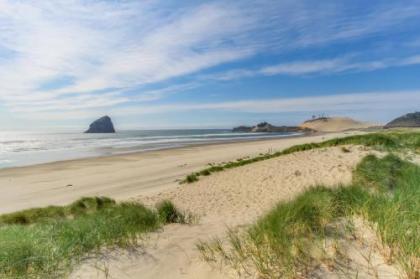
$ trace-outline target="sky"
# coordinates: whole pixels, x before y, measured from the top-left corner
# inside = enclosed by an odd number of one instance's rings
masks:
[[[90,122],[103,115],[111,116],[118,129],[201,128],[223,128],[266,121],[278,125],[295,125],[315,115],[344,116],[376,123],[385,123],[402,114],[420,110],[420,1],[376,1],[354,0],[336,1],[268,0],[242,1],[154,0],[133,1],[127,0],[0,0],[0,130],[83,130]]]

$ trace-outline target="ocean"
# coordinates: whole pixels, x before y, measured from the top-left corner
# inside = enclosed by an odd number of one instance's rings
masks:
[[[82,158],[105,156],[128,153],[180,147],[191,145],[226,142],[286,137],[299,135],[299,133],[234,133],[230,130],[220,129],[191,129],[187,130],[145,130],[119,131],[114,134],[89,134],[70,132],[41,133],[31,132],[0,132],[0,168],[4,168],[29,165]]]

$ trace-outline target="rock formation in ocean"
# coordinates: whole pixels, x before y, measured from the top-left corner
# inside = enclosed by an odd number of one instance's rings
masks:
[[[393,120],[385,125],[384,128],[404,127],[420,127],[420,112],[416,112],[412,113],[409,113]]]
[[[266,133],[275,132],[311,132],[312,130],[307,128],[303,128],[294,126],[274,126],[266,122],[261,122],[263,123],[260,123],[255,126],[241,126],[233,128],[232,132],[251,132],[255,133],[268,132]]]
[[[89,129],[84,133],[115,133],[115,131],[111,118],[108,116],[104,116],[96,120],[92,123],[90,124]]]

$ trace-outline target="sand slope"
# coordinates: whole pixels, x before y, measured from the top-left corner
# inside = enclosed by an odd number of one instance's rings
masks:
[[[109,278],[233,278],[237,275],[231,270],[217,267],[213,269],[202,261],[195,245],[200,240],[210,240],[214,237],[224,237],[228,228],[250,224],[258,217],[272,208],[277,202],[291,199],[309,187],[319,184],[333,187],[341,183],[350,183],[352,170],[368,152],[364,147],[350,146],[350,153],[344,153],[339,147],[302,152],[276,158],[229,170],[206,177],[195,183],[183,185],[176,188],[150,196],[141,195],[134,199],[151,205],[163,199],[170,199],[181,209],[196,213],[200,218],[198,225],[172,225],[165,227],[163,232],[152,234],[151,239],[145,242],[145,247],[132,254],[119,251],[108,254],[108,258],[99,264],[91,260],[87,262],[76,272],[72,274],[72,278],[105,278],[103,273],[93,266],[106,266]]]
[[[350,118],[344,117],[331,117],[327,118],[321,118],[314,120],[308,120],[298,126],[305,128],[309,128],[317,131],[324,132],[336,132],[349,130],[354,129],[361,129],[370,127],[375,125],[374,124],[362,122],[357,121]]]
[[[351,146],[352,152],[344,153],[340,147],[307,151],[292,154],[243,166],[238,168],[213,174],[208,177],[201,177],[199,182],[181,185],[175,189],[163,192],[153,196],[138,196],[137,200],[150,205],[155,203],[162,199],[169,199],[181,208],[199,215],[201,222],[210,222],[214,219],[219,220],[222,215],[224,224],[235,225],[252,222],[258,216],[270,209],[279,201],[291,199],[309,187],[317,185],[335,186],[339,184],[347,184],[351,182],[353,167],[369,152],[362,146],[355,147]],[[243,214],[244,210],[248,214]]]

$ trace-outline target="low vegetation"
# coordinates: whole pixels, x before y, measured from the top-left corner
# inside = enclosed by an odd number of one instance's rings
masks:
[[[156,230],[164,224],[170,222],[176,222],[185,223],[185,217],[171,203],[167,201],[158,206],[156,211],[149,209],[140,204],[131,202],[117,203],[111,199],[103,197],[83,198],[67,206],[54,206],[26,210],[0,216],[0,278],[62,278],[71,271],[72,267],[86,257],[100,253],[103,248],[123,247],[124,248],[137,246],[142,234]]]
[[[44,221],[62,219],[73,219],[83,215],[93,213],[106,208],[115,207],[115,201],[106,197],[90,197],[88,198],[82,198],[67,206],[51,206],[43,208],[33,208],[9,214],[0,215],[0,225],[7,224],[32,224]]]
[[[191,216],[188,214],[182,212],[175,207],[173,203],[167,200],[164,200],[157,204],[156,208],[160,219],[162,223],[178,223],[182,224],[191,223]]]
[[[330,189],[320,186],[307,191],[292,201],[278,204],[273,210],[263,217],[246,232],[228,232],[229,245],[223,245],[220,240],[199,243],[198,247],[206,261],[220,261],[233,267],[239,272],[250,272],[249,267],[258,272],[260,278],[294,278],[308,275],[322,259],[313,252],[322,248],[326,237],[332,232],[328,230],[330,225],[342,219],[351,220],[355,216],[361,216],[370,222],[377,231],[383,244],[391,249],[390,260],[398,262],[403,268],[408,278],[418,278],[418,266],[420,259],[420,238],[418,234],[420,230],[420,167],[405,161],[394,155],[388,155],[381,159],[369,154],[358,166],[354,173],[353,184],[347,187],[339,187],[335,189]]]
[[[361,145],[370,147],[375,149],[392,151],[395,150],[404,150],[408,149],[413,150],[418,153],[420,153],[420,132],[399,132],[393,131],[391,132],[373,133],[361,135],[357,135],[333,139],[318,143],[312,143],[297,145],[293,146],[282,151],[271,153],[261,154],[258,156],[251,158],[245,158],[230,162],[219,164],[210,164],[209,167],[197,172],[195,172],[187,176],[181,183],[192,183],[198,181],[200,176],[207,176],[212,173],[219,172],[224,170],[238,167],[265,160],[297,152],[321,148],[345,145]],[[346,152],[344,147],[343,152]]]

